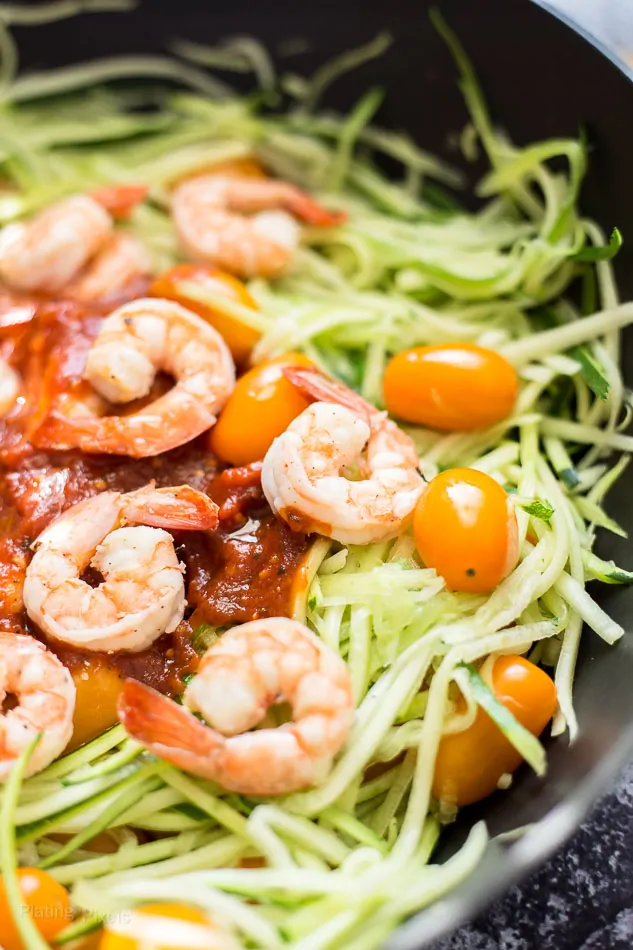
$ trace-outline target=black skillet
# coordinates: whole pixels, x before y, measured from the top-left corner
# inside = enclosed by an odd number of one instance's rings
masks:
[[[450,134],[462,128],[467,118],[451,59],[429,23],[428,8],[437,4],[463,41],[479,73],[494,116],[520,145],[552,136],[575,135],[582,124],[592,145],[591,167],[582,198],[583,209],[608,229],[618,224],[626,239],[616,265],[623,297],[633,298],[633,86],[619,68],[577,33],[528,0],[369,0],[234,0],[145,0],[134,13],[85,16],[18,33],[25,68],[53,66],[110,54],[161,51],[170,36],[182,36],[211,43],[234,33],[256,35],[273,51],[281,41],[296,37],[309,39],[310,51],[292,59],[292,70],[310,72],[323,61],[388,29],[396,40],[385,56],[337,82],[325,102],[345,111],[370,85],[381,84],[389,91],[379,119],[390,127],[407,129],[421,145],[457,161],[448,146]],[[582,735],[571,749],[565,739],[549,743],[549,772],[544,782],[522,769],[509,793],[499,793],[478,806],[464,810],[458,822],[446,831],[437,857],[444,858],[459,846],[472,822],[484,817],[492,835],[534,822],[533,830],[511,845],[492,844],[477,874],[447,898],[416,916],[396,932],[387,945],[394,950],[420,950],[479,911],[509,885],[545,859],[573,832],[597,796],[606,788],[620,764],[633,756],[633,638],[629,636],[612,649],[586,630],[575,689],[576,704]],[[633,589],[609,588],[601,592],[601,603],[626,630],[633,612]],[[624,477],[610,497],[610,511],[626,529],[633,529],[630,478]],[[633,568],[633,550],[613,537],[600,539],[600,553]],[[633,385],[633,347],[625,351],[625,377]]]

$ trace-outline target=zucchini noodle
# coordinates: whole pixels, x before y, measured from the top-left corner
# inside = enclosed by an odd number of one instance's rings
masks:
[[[181,260],[168,215],[168,190],[176,180],[217,163],[254,154],[270,170],[348,212],[348,222],[334,229],[309,231],[289,273],[273,284],[257,278],[248,285],[261,310],[257,313],[186,282],[183,289],[261,332],[255,362],[296,349],[382,408],[382,376],[389,356],[410,346],[459,340],[479,343],[503,353],[520,375],[520,392],[514,416],[484,431],[445,434],[409,425],[426,477],[455,464],[491,474],[515,500],[521,540],[519,564],[490,596],[450,592],[441,577],[419,561],[411,531],[392,541],[357,548],[319,539],[311,551],[307,585],[294,612],[349,664],[357,709],[351,737],[322,786],[267,802],[229,793],[153,758],[116,727],[21,784],[18,773],[0,792],[3,872],[11,881],[18,849],[70,889],[80,917],[58,938],[61,946],[99,927],[104,916],[149,901],[183,901],[222,917],[253,949],[364,950],[379,945],[392,928],[454,887],[475,868],[486,846],[486,829],[477,824],[459,853],[441,866],[430,862],[442,823],[452,818],[430,796],[436,753],[442,734],[466,728],[482,705],[539,774],[545,771],[544,747],[497,704],[480,667],[491,654],[524,653],[553,669],[560,703],[553,731],[578,733],[571,692],[582,624],[613,645],[624,632],[594,601],[589,581],[629,585],[633,575],[592,552],[596,527],[623,533],[602,507],[605,494],[626,467],[633,437],[623,432],[627,399],[618,366],[620,330],[633,322],[633,304],[620,303],[610,259],[620,243],[581,216],[576,203],[587,160],[585,142],[560,139],[518,149],[493,126],[471,65],[445,23],[434,19],[456,58],[472,125],[463,142],[481,141],[492,167],[479,186],[480,210],[466,213],[448,188],[460,188],[462,175],[409,140],[371,125],[381,94],[373,89],[346,117],[314,109],[340,74],[380,54],[391,41],[386,35],[329,63],[310,80],[278,79],[266,50],[249,38],[237,37],[211,48],[183,38],[172,43],[176,57],[125,57],[14,77],[11,36],[0,31],[6,61],[0,76],[0,166],[10,188],[0,194],[0,221],[16,220],[67,194],[108,182],[147,182],[151,194],[126,225],[149,246],[157,272]],[[0,4],[0,23],[42,23],[77,12],[128,7],[126,0],[62,1],[30,8]],[[243,99],[206,67],[255,75],[259,93]],[[264,110],[261,103],[280,85],[294,92],[295,104],[286,114]],[[103,831],[113,840],[113,854],[97,854],[84,846]],[[584,308],[564,296],[577,278],[587,290]],[[401,168],[390,180],[380,169],[384,157]],[[28,950],[40,945],[24,927]]]

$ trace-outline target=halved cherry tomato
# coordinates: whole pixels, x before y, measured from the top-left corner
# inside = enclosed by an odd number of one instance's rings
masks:
[[[434,568],[452,590],[481,593],[491,591],[515,566],[518,555],[518,533],[516,515],[503,488],[489,475],[472,469],[454,468],[438,474],[425,488],[417,504],[414,515],[414,533],[418,552],[426,566]]]
[[[184,282],[199,284],[202,291],[206,289],[215,295],[221,295],[250,309],[258,310],[257,304],[241,281],[234,277],[214,267],[195,264],[182,264],[174,267],[155,280],[149,290],[149,295],[172,300],[196,313],[214,327],[223,337],[237,363],[244,363],[261,335],[257,329],[218,309],[188,295],[183,287]]]
[[[390,360],[384,373],[383,390],[386,408],[395,418],[445,431],[475,430],[485,428],[507,417],[511,412],[515,402],[518,388],[516,372],[510,363],[498,353],[472,343],[450,343],[437,345],[416,347],[399,353]]]
[[[433,782],[433,795],[437,798],[460,807],[481,800],[494,791],[501,776],[515,771],[522,762],[520,755],[485,711],[479,707],[474,723],[462,732],[444,735],[440,741]],[[501,656],[495,661],[492,671],[492,687],[497,698],[516,718],[521,724],[536,736],[540,735],[554,714],[557,702],[556,689],[552,679],[542,670],[521,656]]]
[[[118,720],[117,703],[123,684],[123,679],[117,670],[98,662],[94,663],[87,661],[83,666],[73,669],[72,673],[76,688],[76,701],[73,722],[73,734],[68,747],[68,752],[82,745],[101,734],[115,724]]]
[[[99,945],[99,950],[183,950],[186,942],[175,942],[168,937],[159,943],[156,941],[154,928],[142,939],[126,934],[124,911],[120,915],[121,921],[115,921],[114,926],[107,924]],[[217,945],[217,932],[206,914],[195,908],[177,904],[157,903],[136,908],[133,913],[153,918],[160,928],[160,921],[182,921],[208,929],[208,946]],[[199,939],[204,937],[204,928],[200,934],[196,946],[203,946]]]
[[[70,900],[67,890],[48,874],[40,869],[23,867],[18,869],[17,874],[19,887],[22,897],[24,910],[28,914],[43,937],[50,941],[72,922],[72,913]],[[22,950],[23,945],[10,910],[3,879],[0,877],[0,945],[6,950]]]
[[[300,353],[288,353],[251,370],[239,379],[210,435],[210,449],[223,461],[240,467],[263,458],[274,439],[284,431],[293,420],[311,404],[283,374],[283,366],[292,365],[313,367],[312,361]]]

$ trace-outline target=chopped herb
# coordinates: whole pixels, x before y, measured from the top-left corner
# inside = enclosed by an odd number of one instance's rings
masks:
[[[551,519],[555,510],[551,504],[545,500],[534,499],[533,501],[520,504],[521,509],[531,516],[540,519],[549,526],[551,525]]]

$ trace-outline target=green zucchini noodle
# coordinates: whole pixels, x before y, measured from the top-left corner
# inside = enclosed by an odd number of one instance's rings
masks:
[[[314,109],[341,73],[383,52],[390,40],[385,35],[321,68],[311,80],[276,76],[269,54],[249,37],[234,37],[214,47],[174,38],[174,57],[125,57],[15,77],[10,34],[0,29],[0,163],[7,186],[0,194],[0,222],[16,220],[64,195],[109,182],[147,182],[150,196],[126,224],[151,250],[157,272],[181,260],[168,213],[168,189],[178,178],[227,160],[255,155],[269,170],[349,213],[345,225],[308,232],[289,272],[276,283],[253,279],[248,286],[261,308],[258,313],[190,284],[184,289],[260,330],[255,362],[297,349],[381,408],[383,368],[394,353],[417,344],[473,341],[503,353],[520,375],[520,392],[513,416],[485,431],[445,433],[408,425],[427,479],[451,465],[470,466],[495,478],[515,502],[520,538],[519,564],[489,596],[450,592],[441,577],[420,562],[411,531],[392,541],[355,548],[320,539],[312,548],[308,588],[295,611],[349,666],[358,711],[350,738],[322,786],[266,802],[229,793],[150,756],[118,726],[23,782],[10,781],[0,794],[5,823],[15,828],[15,850],[5,837],[1,847],[6,875],[17,860],[39,865],[70,890],[79,915],[58,940],[62,945],[98,927],[104,916],[147,901],[180,901],[206,909],[232,925],[246,946],[266,950],[363,950],[380,945],[392,927],[449,891],[475,868],[486,846],[486,828],[477,824],[462,849],[442,866],[431,862],[442,824],[455,817],[430,795],[436,754],[441,734],[465,728],[483,705],[539,776],[546,768],[543,746],[498,705],[486,682],[485,659],[501,653],[526,654],[553,672],[560,701],[552,732],[578,734],[571,691],[582,626],[613,645],[624,632],[592,598],[593,581],[628,585],[633,575],[593,553],[596,528],[624,534],[603,508],[604,495],[627,466],[633,437],[625,432],[631,405],[619,369],[620,331],[633,321],[633,304],[620,303],[610,260],[619,243],[581,215],[577,203],[587,159],[585,142],[560,138],[520,149],[493,126],[470,62],[444,22],[434,19],[456,58],[472,125],[462,141],[469,155],[479,139],[491,166],[478,187],[479,210],[465,212],[458,198],[461,174],[411,141],[372,124],[382,93],[372,89],[346,116]],[[0,4],[0,23],[36,23],[84,10],[126,8],[127,2],[60,2],[30,8]],[[253,95],[241,96],[207,68],[254,76]],[[287,112],[272,111],[268,94],[281,88],[295,96]],[[114,853],[98,854],[84,847],[102,831],[113,839]],[[401,172],[386,178],[383,159]],[[467,702],[457,709],[455,683]],[[26,950],[41,946],[25,932]],[[581,282],[582,297],[566,291]]]

